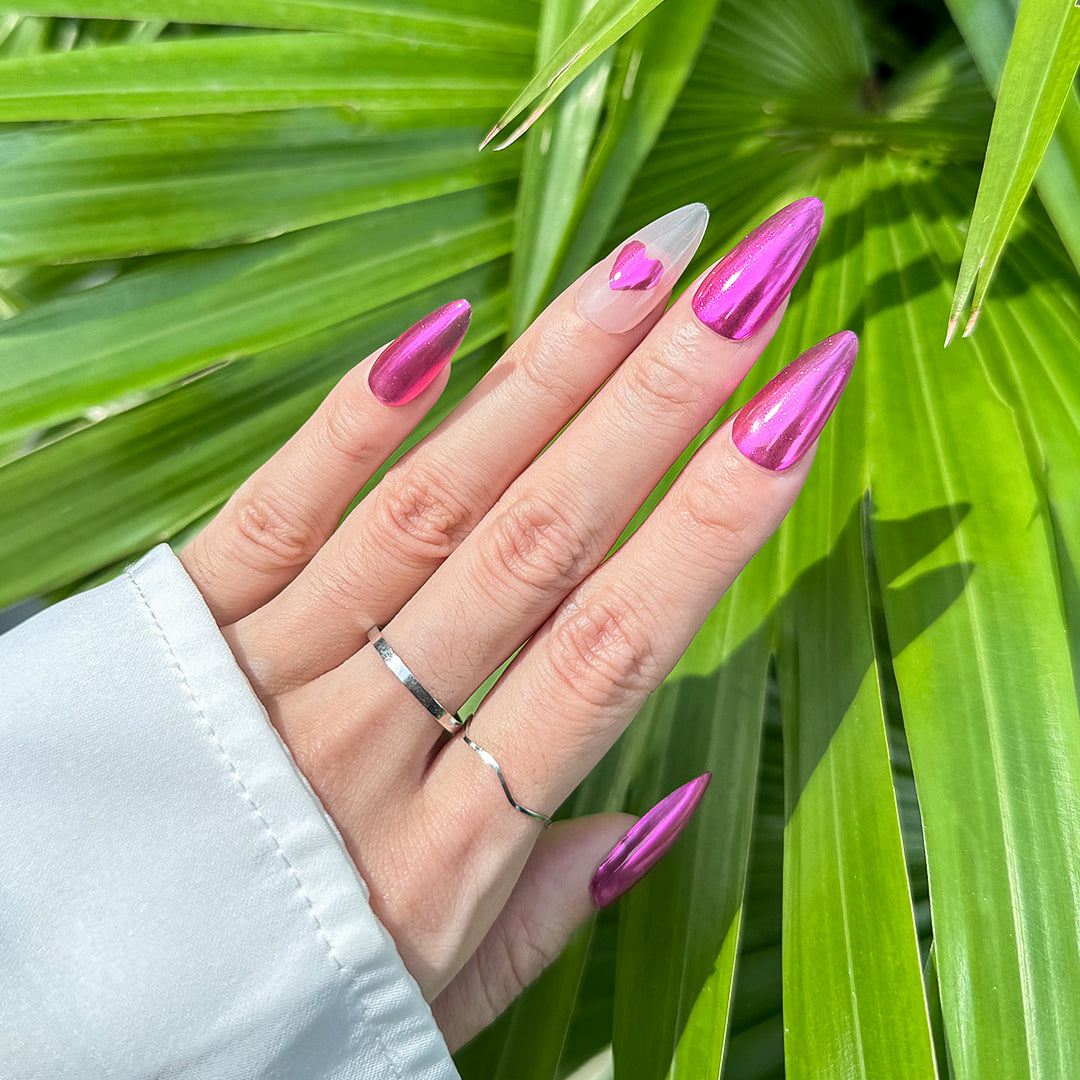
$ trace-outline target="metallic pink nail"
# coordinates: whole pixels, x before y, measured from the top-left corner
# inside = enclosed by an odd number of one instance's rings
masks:
[[[449,361],[463,340],[471,320],[471,308],[467,300],[459,299],[444,305],[418,321],[387,346],[376,359],[369,373],[369,386],[374,396],[384,404],[392,406],[404,405],[415,398],[427,388]]]
[[[600,329],[610,333],[621,333],[633,328],[662,302],[688,264],[703,237],[708,221],[708,210],[703,204],[694,203],[672,211],[642,228],[590,271],[578,286],[576,301],[580,314]]]
[[[735,246],[710,272],[698,288],[692,302],[693,311],[701,321],[723,337],[733,340],[743,340],[758,332],[783,303],[809,258],[820,231],[823,219],[823,206],[819,199],[809,197],[793,202],[772,216]]]
[[[732,439],[740,451],[757,464],[776,471],[788,468],[800,459],[820,433],[838,401],[852,371],[858,347],[857,335],[849,331],[842,331],[813,346],[793,361],[776,376],[737,413],[732,428]]]
[[[711,773],[706,773],[675,790],[641,817],[616,845],[594,873],[589,886],[592,899],[598,908],[607,907],[641,880],[671,847],[688,823],[700,802],[711,779]]]

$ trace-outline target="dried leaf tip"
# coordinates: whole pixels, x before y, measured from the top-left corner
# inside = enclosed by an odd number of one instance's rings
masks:
[[[501,130],[501,124],[497,123],[488,133],[479,145],[478,151],[482,151]]]

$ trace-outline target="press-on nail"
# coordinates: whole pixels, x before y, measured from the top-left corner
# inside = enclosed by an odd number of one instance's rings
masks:
[[[702,203],[693,203],[673,211],[654,221],[636,233],[592,269],[579,286],[576,297],[579,312],[597,327],[611,333],[624,332],[634,327],[665,297],[686,267],[700,243],[708,223],[708,210]]]
[[[733,248],[710,272],[698,288],[692,302],[692,309],[700,320],[723,337],[733,340],[743,340],[758,332],[782,304],[808,260],[818,237],[823,219],[823,205],[817,198],[804,198],[788,205],[768,219]]]
[[[646,874],[672,846],[693,815],[711,779],[711,773],[706,773],[675,790],[641,817],[612,850],[593,875],[590,884],[591,897],[598,908],[607,907],[641,880]]]
[[[858,338],[851,331],[842,331],[813,346],[793,361],[776,376],[736,414],[732,429],[732,439],[742,453],[761,466],[778,471],[788,468],[800,459],[819,434],[833,411],[851,374],[858,348]]]
[[[447,364],[463,340],[471,320],[471,309],[467,300],[459,299],[444,305],[418,321],[387,346],[376,359],[369,374],[369,387],[376,398],[384,404],[394,406],[404,405],[421,394]]]

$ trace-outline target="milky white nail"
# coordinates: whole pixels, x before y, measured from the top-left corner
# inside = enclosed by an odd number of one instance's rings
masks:
[[[675,210],[652,222],[630,237],[590,271],[577,290],[577,307],[582,316],[604,331],[617,334],[631,329],[664,300],[694,254],[704,234],[709,218],[707,207],[700,203],[693,203]]]

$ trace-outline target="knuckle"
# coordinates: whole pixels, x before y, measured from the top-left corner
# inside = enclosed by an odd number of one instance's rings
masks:
[[[376,490],[376,529],[387,541],[389,550],[397,557],[404,555],[422,562],[441,561],[450,555],[470,529],[471,523],[466,501],[436,471],[416,463],[411,463],[399,472],[391,470]]]
[[[495,924],[499,927],[499,950],[505,958],[505,970],[509,985],[504,988],[514,997],[528,986],[557,958],[558,950],[545,940],[531,921],[516,914],[510,917],[509,909],[505,909],[506,915]]]
[[[715,334],[696,319],[680,320],[668,332],[665,344],[667,356],[682,357],[706,354],[711,351],[710,347],[715,347]]]
[[[531,383],[540,390],[544,397],[555,402],[556,406],[563,411],[576,409],[582,397],[581,387],[572,375],[574,368],[566,363],[566,358],[580,352],[581,346],[580,334],[564,320],[557,321],[547,318],[541,330],[522,353],[522,370]]]
[[[299,511],[286,505],[273,495],[254,493],[246,494],[241,492],[235,508],[234,520],[238,545],[237,554],[245,564],[258,569],[289,569],[306,564],[318,545],[315,530]]]
[[[726,562],[751,543],[758,515],[755,500],[742,490],[744,486],[730,465],[719,465],[712,469],[690,476],[677,492],[676,509],[686,528],[695,536],[705,534],[708,538],[707,548]]]
[[[370,427],[364,414],[363,407],[344,384],[339,384],[326,399],[322,407],[316,438],[320,450],[328,451],[334,456],[353,466],[365,466],[370,463],[372,448],[367,436]]]
[[[671,350],[658,350],[645,361],[628,367],[624,391],[635,414],[644,408],[652,419],[670,424],[681,429],[685,427],[687,416],[695,414],[704,398],[702,387],[686,369],[685,356],[681,357],[672,354]]]
[[[487,567],[496,581],[511,581],[539,591],[564,593],[581,581],[591,565],[593,543],[572,524],[570,517],[560,509],[556,500],[532,494],[511,503],[496,514],[492,522],[490,542],[485,548]]]
[[[589,598],[586,603],[570,605],[554,622],[549,639],[549,660],[559,679],[576,694],[596,706],[607,706],[631,696],[648,694],[664,675],[642,614],[644,605],[610,586],[603,593]]]

